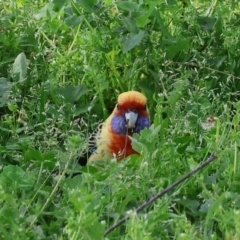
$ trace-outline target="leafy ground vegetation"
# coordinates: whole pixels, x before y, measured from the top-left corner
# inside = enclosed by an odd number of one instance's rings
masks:
[[[240,239],[240,204],[239,133],[240,47],[240,1],[155,0],[124,1],[102,0],[55,0],[51,1],[10,0],[0,2],[0,202],[0,239],[7,239],[159,239]],[[131,156],[120,163],[109,161],[100,172],[92,167],[80,167],[75,160],[86,147],[85,141],[98,124],[104,120],[113,109],[118,93],[133,89],[143,92],[147,97],[153,126],[135,137],[133,147],[140,152],[141,156]],[[213,152],[218,157],[215,161],[139,214],[134,211],[137,207],[207,159]],[[131,218],[104,238],[104,231],[127,214]],[[77,171],[84,173],[73,178],[65,178],[66,174],[70,175]]]

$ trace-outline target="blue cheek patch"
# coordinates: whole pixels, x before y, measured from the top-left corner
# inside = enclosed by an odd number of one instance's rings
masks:
[[[127,131],[126,122],[125,116],[114,116],[111,121],[111,124],[113,132],[115,132],[117,134],[121,134],[125,135]]]
[[[135,133],[139,133],[142,129],[147,128],[151,127],[150,126],[150,121],[149,117],[141,116],[139,116],[137,120],[135,129],[134,130]]]
[[[125,117],[126,116],[114,116],[111,121],[112,130],[117,134],[120,134],[125,135],[127,132],[127,126],[126,128],[127,123]],[[141,116],[139,116],[136,122],[134,131],[132,132],[137,133],[139,133],[142,129],[151,127],[150,126],[150,121],[149,117]]]

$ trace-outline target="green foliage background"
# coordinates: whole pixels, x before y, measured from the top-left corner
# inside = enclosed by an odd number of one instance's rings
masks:
[[[107,236],[110,239],[240,239],[240,173],[238,167],[239,142],[240,38],[240,3],[236,1],[141,0],[137,1],[59,0],[48,1],[12,0],[0,2],[0,194],[0,239],[104,239],[104,230],[126,215],[130,214],[130,220]],[[133,89],[143,92],[147,97],[153,125],[136,136],[133,145],[142,156],[131,156],[119,164],[108,162],[101,172],[91,167],[79,167],[75,160],[86,147],[85,140],[98,124],[106,118],[114,107],[118,94]],[[191,170],[208,157],[213,151],[218,157],[216,161],[137,216],[134,209]],[[82,175],[72,178],[65,178],[66,173],[70,174],[82,170]],[[212,124],[205,120],[211,115],[216,117]]]

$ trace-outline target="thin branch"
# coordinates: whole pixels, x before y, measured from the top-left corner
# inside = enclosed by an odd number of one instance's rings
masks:
[[[213,153],[205,162],[203,162],[196,168],[185,175],[177,181],[165,189],[155,196],[151,198],[136,209],[137,214],[138,213],[149,206],[150,205],[158,199],[160,198],[167,193],[172,190],[181,183],[196,173],[203,168],[209,164],[217,158]],[[127,216],[123,218],[118,222],[106,230],[104,236],[105,236],[121,225],[129,219],[129,216]]]

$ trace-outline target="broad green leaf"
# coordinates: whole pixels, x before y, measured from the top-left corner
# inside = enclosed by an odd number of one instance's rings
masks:
[[[15,57],[9,57],[3,60],[1,60],[0,65],[0,67],[6,64],[12,63],[15,59]],[[0,41],[5,41],[3,39],[5,38],[0,35]]]
[[[154,127],[154,125],[152,124],[149,129],[144,129],[139,133],[141,134],[134,134],[132,138],[131,136],[130,138],[132,141],[132,145],[135,150],[139,152],[154,152],[156,149],[156,145],[158,140],[158,136],[157,136],[161,128],[161,126]]]
[[[117,4],[118,8],[119,8],[123,10],[130,12],[136,11],[138,9],[139,5],[135,3],[127,1],[121,1],[123,2],[118,2]]]
[[[65,23],[70,27],[74,27],[78,25],[82,22],[84,18],[81,16],[73,15],[69,17],[68,16],[65,20]]]
[[[44,168],[46,169],[50,169],[50,170],[54,169],[58,160],[53,152],[49,152],[45,153],[44,154],[37,150],[30,150],[26,152],[24,157],[26,162],[33,162],[39,166],[39,165],[43,164]]]
[[[79,115],[88,111],[92,108],[92,104],[90,103],[85,103],[87,104],[83,104],[81,105],[76,107],[76,109],[75,114],[78,115]]]
[[[133,137],[128,137],[130,138],[132,142],[132,146],[134,150],[135,150],[139,153],[143,152],[141,151],[146,151],[147,153],[147,149],[146,147],[143,143],[139,141],[140,140],[136,138],[136,137],[135,135],[133,139]]]
[[[149,130],[151,134],[150,137],[152,139],[153,139],[157,136],[161,129],[161,126],[156,126],[156,127],[152,124],[149,129],[148,132]],[[142,130],[145,131],[143,130],[147,131],[147,129]]]
[[[179,101],[182,96],[182,92],[173,91],[169,94],[168,99],[168,103],[172,106],[170,107],[175,108],[176,103]]]
[[[14,81],[17,82],[24,82],[26,80],[27,72],[28,63],[27,65],[27,59],[24,53],[23,52],[18,55],[13,64],[12,72],[13,76],[12,76]]]
[[[133,34],[126,40],[125,40],[123,48],[123,53],[125,53],[129,51],[136,46],[141,42],[145,34],[145,32],[141,30],[140,30],[138,34]]]
[[[28,160],[32,160],[32,159],[40,161],[45,160],[51,160],[55,158],[55,154],[52,152],[48,152],[43,154],[38,150],[30,150],[25,153],[25,158]]]
[[[111,5],[112,4],[112,0],[106,0],[104,1],[106,5]]]
[[[93,12],[94,5],[97,3],[97,0],[76,0],[76,3],[80,5],[86,10],[90,12]]]
[[[169,30],[167,26],[165,26],[164,18],[161,15],[159,10],[158,12],[155,8],[152,13],[152,15],[154,18],[154,19],[161,30],[161,34],[166,37],[168,38],[172,38],[172,35]]]
[[[66,191],[67,191],[71,189],[76,189],[76,185],[77,186],[82,184],[82,175],[79,171],[79,175],[75,176],[72,178],[67,178],[63,180],[63,190],[65,187]]]
[[[30,161],[31,160],[36,160],[40,162],[42,162],[44,160],[42,155],[40,151],[36,150],[30,150],[26,152],[25,155],[25,159]]]
[[[18,143],[15,144],[11,144],[7,143],[6,145],[6,149],[13,150],[20,150],[21,149],[21,145],[17,144]]]
[[[149,79],[145,79],[146,78],[142,79],[139,79],[137,83],[137,85],[141,91],[141,92],[145,93],[147,97],[153,96],[153,94],[155,91],[155,87],[154,82],[150,82]],[[149,102],[148,105],[150,106]]]
[[[219,178],[221,174],[220,171],[217,171],[217,172],[207,177],[208,178],[204,181],[208,184],[212,184],[215,185],[217,183],[217,179]]]
[[[237,114],[233,116],[232,121],[233,126],[236,127],[239,125],[240,119],[240,115],[238,114]]]
[[[89,239],[99,239],[99,236],[102,236],[104,231],[103,226],[99,221],[95,221],[97,220],[93,218],[95,217],[94,214],[91,220],[92,223],[86,224],[87,226],[86,225],[86,230],[85,230]]]
[[[174,142],[178,144],[188,144],[192,139],[193,138],[189,135],[186,134],[182,136],[178,136],[173,139]]]
[[[17,166],[11,165],[7,165],[9,166],[4,167],[3,171],[1,175],[2,176],[6,179],[18,181],[23,177],[25,173],[23,169]]]
[[[189,48],[189,41],[184,39],[179,39],[181,40],[172,41],[171,45],[167,47],[166,53],[166,57],[167,59],[171,60],[179,53],[184,50],[188,50]]]
[[[138,17],[136,17],[136,22],[138,26],[138,27],[142,28],[146,26],[146,23],[147,25],[150,21],[149,18],[153,11],[156,5],[156,3],[154,2],[149,2],[149,8],[142,16]]]
[[[123,23],[126,28],[129,32],[136,33],[140,32],[139,31],[139,29],[136,24],[134,20],[135,19],[129,18],[131,17],[126,17],[125,19],[124,17]]]
[[[16,6],[19,8],[23,8],[21,7],[25,6],[26,2],[26,0],[16,0],[15,3],[16,1]]]
[[[33,175],[31,176],[26,176],[26,174],[24,170],[17,166],[9,165],[5,167],[4,168],[1,174],[2,181],[4,181],[8,184],[12,185],[14,183],[16,187],[17,187],[22,190],[29,190],[33,187],[35,180]]]
[[[34,13],[34,17],[37,21],[38,20],[45,18],[51,18],[55,16],[57,14],[59,14],[53,10],[54,8],[54,4],[52,3],[47,3],[44,7],[39,10],[35,15]]]
[[[54,5],[54,9],[55,11],[59,11],[64,5],[67,1],[68,0],[53,0],[52,2]]]
[[[61,87],[56,89],[57,92],[64,97],[67,102],[72,103],[73,103],[79,100],[80,97],[88,92],[88,90],[86,86],[84,85],[79,85],[77,86],[67,86]]]
[[[7,128],[4,128],[0,126],[0,130],[3,132],[13,133],[12,132],[12,130]]]
[[[56,156],[54,152],[46,152],[48,153],[44,153],[43,156],[44,160],[51,160],[55,159]]]
[[[89,166],[85,166],[81,168],[81,172],[86,173],[94,174],[98,172],[98,171],[95,167]]]
[[[8,82],[6,78],[0,78],[0,107],[4,106],[8,101],[10,95],[11,87],[12,89],[12,84],[9,82]]]
[[[202,204],[200,208],[200,212],[202,212],[207,213],[209,210],[213,205],[215,201],[213,200],[215,199],[209,198],[211,199],[207,199],[205,202],[205,203]]]
[[[190,199],[183,199],[185,200],[181,200],[179,203],[185,207],[189,209],[193,212],[195,213],[198,212],[199,205],[200,205],[199,201]]]
[[[197,19],[198,24],[202,27],[203,30],[208,31],[213,29],[215,24],[217,20],[215,18],[203,16],[199,16]]]
[[[24,177],[18,182],[18,186],[20,190],[27,191],[32,189],[34,185],[36,177],[35,175],[34,177],[33,173],[31,176]]]
[[[219,68],[225,61],[227,59],[227,55],[224,56],[218,61],[216,66]]]

